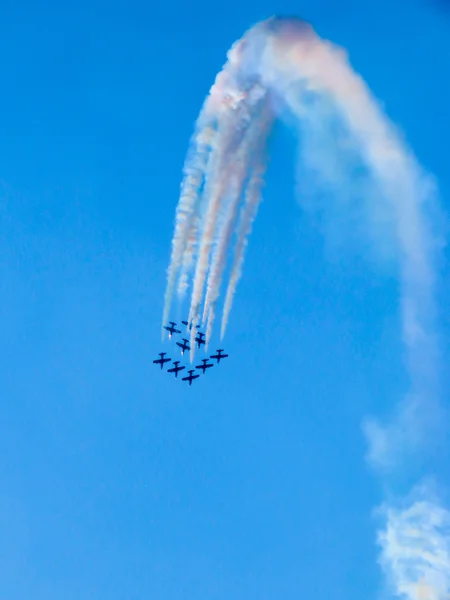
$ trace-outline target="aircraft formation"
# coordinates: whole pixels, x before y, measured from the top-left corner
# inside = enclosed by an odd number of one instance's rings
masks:
[[[189,369],[187,377],[181,377],[182,381],[187,381],[191,387],[193,381],[201,376],[196,374],[196,370],[201,371],[203,375],[216,364],[218,365],[222,359],[226,358],[230,355],[224,353],[224,349],[218,349],[216,353],[201,361],[202,364],[196,365],[194,369]],[[205,334],[199,331],[200,325],[195,326],[187,321],[182,321],[182,323],[190,333],[193,327],[197,330],[196,335],[194,339],[197,349],[201,349],[202,346],[206,346]],[[177,379],[180,372],[186,369],[185,365],[180,365],[180,360],[175,360],[171,368],[166,369],[168,373],[173,373]],[[181,329],[177,329],[177,322],[170,322],[164,328],[169,334],[169,339],[172,339],[173,335],[182,333]],[[166,356],[167,352],[161,352],[158,359],[152,361],[156,364],[163,370],[166,363],[170,363],[172,359]],[[176,344],[181,350],[182,357],[186,351],[190,351],[190,339],[181,337],[181,341],[177,341]],[[216,363],[208,362],[215,359]]]

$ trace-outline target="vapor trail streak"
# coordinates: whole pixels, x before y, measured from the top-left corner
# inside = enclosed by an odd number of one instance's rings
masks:
[[[247,187],[245,197],[245,203],[242,209],[238,229],[237,238],[231,272],[226,293],[221,326],[221,339],[224,336],[234,296],[238,282],[242,275],[242,270],[248,238],[251,232],[253,222],[256,217],[261,197],[261,191],[265,169],[265,164],[261,163],[250,176],[250,180]]]
[[[248,156],[252,156],[253,168],[260,168],[257,163],[260,158],[263,139],[267,132],[267,123],[272,114],[263,110],[261,115],[255,119],[252,128],[248,133],[240,148],[236,158],[236,165],[230,179],[230,197],[225,209],[222,221],[219,228],[215,248],[212,256],[210,269],[207,282],[207,291],[204,306],[203,321],[207,320],[207,328],[206,339],[208,344],[211,335],[215,312],[215,305],[219,296],[219,290],[226,263],[227,253],[234,230],[241,196],[248,178]]]
[[[199,194],[204,178],[204,174],[210,152],[210,145],[214,138],[215,132],[213,128],[203,123],[204,119],[203,112],[198,119],[196,131],[193,137],[184,168],[184,178],[181,188],[180,200],[176,212],[174,237],[172,243],[172,252],[170,264],[168,270],[168,278],[165,296],[163,323],[168,320],[174,286],[188,242],[189,234],[192,224],[193,217],[198,210]],[[192,244],[188,249],[192,251]]]

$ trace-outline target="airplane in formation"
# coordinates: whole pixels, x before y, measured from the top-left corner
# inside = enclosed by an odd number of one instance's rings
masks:
[[[203,371],[203,374],[205,374],[206,369],[213,367],[214,365],[208,362],[209,359],[208,358],[206,359],[202,359],[202,365],[197,365],[195,368]]]
[[[153,360],[153,363],[160,364],[161,366],[161,370],[163,369],[164,363],[169,362],[172,360],[169,358],[165,358],[163,357],[167,354],[165,352],[159,353],[161,359]]]
[[[198,332],[197,337],[196,335],[195,340],[197,342],[197,346],[198,350],[202,345],[206,345],[206,342],[204,338],[204,334],[202,332]]]
[[[182,321],[182,324],[186,326],[191,332],[193,325],[192,321],[190,324],[186,321]],[[199,329],[201,325],[199,324],[194,328]]]
[[[219,349],[218,351],[217,349],[217,354],[210,357],[211,359],[215,359],[217,360],[217,364],[219,364],[221,359],[225,358],[229,356],[228,354],[221,354],[223,353],[223,349]]]
[[[162,327],[169,332],[169,338],[171,338],[174,333],[181,333],[181,331],[176,328],[177,322],[169,322],[169,325]],[[204,334],[201,332],[197,332],[198,341],[196,337],[196,340],[200,346],[205,343],[203,337],[204,339]],[[190,324],[186,321],[182,321],[182,324],[185,325],[188,330],[191,331],[193,327],[193,323]],[[199,324],[196,326],[194,326],[195,329],[199,329],[202,326]]]
[[[189,381],[189,386],[191,386],[193,380],[199,377],[199,375],[193,375],[194,371],[194,369],[188,371],[189,375],[189,376],[182,378],[183,381]]]
[[[183,343],[179,342],[176,342],[176,346],[177,345],[181,348],[183,356],[186,350],[190,350],[190,347],[187,339],[184,338],[182,339]]]
[[[181,331],[175,328],[176,324],[175,322],[169,322],[169,326],[164,326],[164,330],[165,328],[169,333],[169,338],[171,338],[174,333],[181,333]]]
[[[178,372],[185,369],[185,366],[178,366],[180,363],[180,361],[174,361],[173,365],[174,364],[175,365],[173,368],[169,369],[168,370],[169,373],[174,373],[176,378],[177,378],[178,374]]]

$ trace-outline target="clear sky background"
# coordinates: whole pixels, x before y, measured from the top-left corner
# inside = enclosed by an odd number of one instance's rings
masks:
[[[152,365],[157,353],[174,347],[160,342],[160,322],[174,216],[185,152],[196,116],[230,45],[257,21],[275,14],[299,16],[311,21],[319,34],[347,48],[353,65],[404,132],[422,164],[437,176],[445,209],[449,195],[450,13],[444,1],[231,0],[227,2],[95,2],[4,3],[0,10],[0,398],[0,597],[6,600],[276,600],[357,600],[376,597],[381,585],[375,540],[378,523],[372,512],[382,499],[382,490],[364,461],[366,449],[360,421],[369,414],[383,414],[397,402],[405,388],[396,282],[359,254],[358,244],[330,249],[323,239],[320,217],[305,215],[294,196],[295,141],[290,131],[278,125],[270,143],[271,159],[263,201],[250,242],[245,268],[223,345],[231,357],[189,388]],[[443,364],[448,364],[448,270],[445,251],[439,295]],[[450,484],[443,457],[437,452],[425,472],[437,475],[442,485]],[[411,469],[411,484],[421,474]],[[450,382],[443,368],[443,388]]]

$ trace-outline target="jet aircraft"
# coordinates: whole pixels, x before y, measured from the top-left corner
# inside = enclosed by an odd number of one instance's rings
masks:
[[[174,322],[169,322],[169,326],[164,326],[164,330],[165,328],[169,333],[169,338],[171,338],[174,333],[181,333],[181,331],[175,328],[176,323]]]
[[[163,357],[167,354],[164,352],[160,353],[159,352],[160,358],[161,359],[153,360],[153,363],[160,364],[161,366],[161,371],[163,368],[164,363],[169,362],[172,360],[169,358],[165,358]]]
[[[197,342],[197,348],[200,348],[201,346],[206,344],[204,337],[204,335],[202,332],[198,332],[197,335],[197,337],[195,337],[195,341]]]
[[[213,355],[209,358],[215,359],[217,360],[217,364],[219,364],[221,359],[225,358],[229,356],[228,354],[222,354],[223,350],[224,349],[221,349],[217,350],[217,355]]]
[[[178,374],[178,372],[186,368],[184,367],[186,366],[178,366],[180,363],[180,361],[174,361],[174,367],[170,369],[168,369],[168,373],[174,373],[176,378],[177,378]]]
[[[186,326],[191,332],[193,325],[192,321],[190,324],[186,321],[182,321],[182,324]],[[196,328],[200,328],[200,324],[194,327]]]
[[[187,371],[189,372],[189,376],[182,378],[183,381],[189,381],[189,386],[191,386],[193,380],[199,377],[199,375],[193,375],[194,371],[194,369]]]
[[[206,369],[213,367],[214,365],[210,363],[206,364],[209,359],[202,359],[202,365],[197,365],[195,368],[203,371],[203,374],[205,374]]]
[[[187,339],[183,338],[183,343],[180,342],[176,342],[176,346],[177,344],[182,350],[182,354],[184,354],[186,350],[190,350],[190,347]]]

